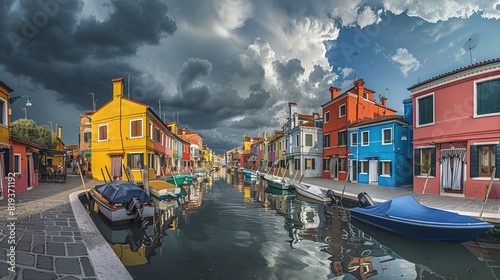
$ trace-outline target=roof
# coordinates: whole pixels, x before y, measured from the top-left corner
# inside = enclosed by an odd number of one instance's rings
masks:
[[[471,69],[482,66],[486,65],[500,62],[500,58],[496,58],[494,59],[488,60],[469,65],[469,66],[459,68],[431,78],[416,84],[408,88],[409,92],[417,87],[428,83],[445,77]]]
[[[39,145],[31,141],[27,140],[25,140],[21,138],[11,135],[10,134],[10,138],[11,140],[25,145],[28,146],[38,149],[39,149],[43,148]]]
[[[351,125],[348,127],[358,127],[360,126],[374,124],[382,122],[393,121],[397,121],[406,123],[404,116],[398,115],[387,115],[389,116],[384,116],[372,119],[365,119]]]
[[[0,85],[7,89],[8,91],[12,92],[15,91],[6,84],[6,83],[1,80],[0,81]]]

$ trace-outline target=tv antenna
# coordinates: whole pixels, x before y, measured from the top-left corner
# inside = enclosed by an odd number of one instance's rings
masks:
[[[476,48],[479,42],[480,37],[479,33],[472,33],[469,37],[465,44],[464,43],[463,49],[465,49],[469,51],[470,63],[471,66],[473,63],[472,50]]]
[[[368,75],[368,82],[370,82],[371,71],[370,70],[371,66],[375,65],[374,64],[374,62],[370,62],[370,64],[366,65],[368,64],[364,64],[364,67],[365,65],[368,69],[369,74]]]
[[[357,81],[359,76],[358,75],[358,53],[357,50],[354,54],[355,58],[355,61],[356,65],[355,63],[356,70],[356,74],[355,81]]]

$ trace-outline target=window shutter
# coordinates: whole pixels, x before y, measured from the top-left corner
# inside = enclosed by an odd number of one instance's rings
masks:
[[[141,169],[144,168],[144,153],[141,153],[140,156],[140,160],[141,166],[140,167]]]
[[[495,166],[496,167],[495,176],[496,178],[500,178],[500,144],[498,144],[496,145]]]
[[[35,152],[32,154],[33,156],[34,170],[38,171],[39,169],[39,154],[36,152]]]
[[[10,149],[6,149],[2,150],[6,153],[4,153],[4,175],[6,178],[9,172],[10,174]],[[3,180],[3,178],[0,178],[0,180]]]
[[[131,167],[131,155],[129,154],[127,154],[127,166],[130,167]]]
[[[436,174],[436,148],[432,148],[431,151],[431,165],[430,176],[435,176]]]
[[[478,150],[478,146],[476,145],[471,145],[470,148],[470,158],[469,162],[470,176],[471,178],[478,177],[479,177],[479,167]]]
[[[414,175],[420,175],[421,171],[420,166],[421,156],[420,149],[415,149],[414,152]]]
[[[380,175],[381,173],[382,167],[382,163],[379,159],[377,169],[377,175]]]

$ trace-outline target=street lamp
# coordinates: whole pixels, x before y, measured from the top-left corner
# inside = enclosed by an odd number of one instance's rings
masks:
[[[413,130],[413,127],[411,126],[403,126],[403,128],[401,139],[402,141],[406,141],[408,138],[407,139],[406,129],[404,129],[404,128],[408,128],[412,130]]]
[[[19,99],[23,97],[26,97],[27,99],[26,106],[32,106],[31,99],[30,95],[23,95],[19,96],[14,96],[9,98],[9,103],[11,104],[18,100]]]
[[[25,115],[24,119],[27,119],[27,108],[25,107],[21,109],[24,111]]]

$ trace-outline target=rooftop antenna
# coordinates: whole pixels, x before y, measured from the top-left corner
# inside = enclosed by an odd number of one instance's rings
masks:
[[[380,82],[380,78],[382,74],[381,72],[378,72],[378,80],[379,92],[382,92]]]
[[[357,51],[354,53],[355,57],[356,65],[355,63],[356,70],[356,74],[355,81],[358,80],[358,76],[359,78],[358,73],[358,53]]]
[[[470,63],[471,66],[473,63],[472,50],[476,47],[477,47],[480,37],[479,33],[472,33],[469,37],[465,44],[464,43],[463,49],[465,49],[469,51]]]
[[[128,97],[130,100],[130,77],[132,72],[129,72],[128,75],[128,82],[127,80],[128,84]]]
[[[368,78],[368,82],[370,82],[371,71],[370,70],[371,66],[373,66],[374,62],[370,62],[370,63],[369,65],[365,64],[364,64],[368,69],[369,73]]]

